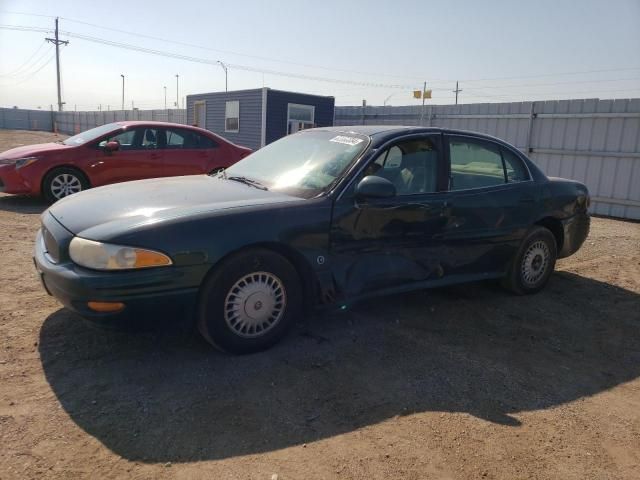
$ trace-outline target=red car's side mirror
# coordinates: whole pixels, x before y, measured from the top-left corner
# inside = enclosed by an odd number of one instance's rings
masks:
[[[117,151],[120,147],[120,146],[119,142],[115,141],[110,141],[105,144],[104,145],[103,149],[107,152],[112,152]]]

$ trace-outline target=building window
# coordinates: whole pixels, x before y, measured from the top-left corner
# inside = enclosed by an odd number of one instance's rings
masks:
[[[226,101],[225,118],[225,132],[239,132],[239,101]]]
[[[287,126],[287,133],[290,134],[305,129],[314,127],[315,106],[289,103],[288,105]]]

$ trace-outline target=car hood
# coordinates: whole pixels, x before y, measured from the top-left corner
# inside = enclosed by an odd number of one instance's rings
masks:
[[[7,161],[14,161],[17,159],[31,156],[35,156],[39,154],[68,149],[73,148],[73,146],[70,146],[59,143],[44,143],[42,144],[30,145],[18,147],[0,153],[0,163],[11,163]]]
[[[126,182],[88,190],[65,198],[53,205],[48,211],[68,230],[83,237],[98,240],[105,235],[137,226],[197,214],[236,208],[284,202],[301,201],[301,199],[275,192],[267,191],[234,181],[221,179],[204,175],[195,175]]]

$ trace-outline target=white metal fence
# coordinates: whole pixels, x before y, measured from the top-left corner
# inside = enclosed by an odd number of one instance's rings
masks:
[[[423,111],[420,106],[398,107],[335,107],[335,125],[372,124],[421,125],[483,132],[503,139],[525,152],[547,175],[571,178],[587,184],[592,197],[592,211],[597,214],[640,220],[640,99],[608,100],[588,99],[538,102],[428,106]]]
[[[152,110],[135,110],[85,111],[80,112],[72,111],[55,112],[54,121],[58,132],[69,134],[75,134],[91,128],[113,122],[132,120],[159,121],[186,124],[186,109]]]
[[[0,129],[30,130],[53,131],[53,125],[54,113],[50,111],[6,108],[0,108]]]
[[[186,124],[186,109],[148,110],[113,110],[91,111],[65,111],[61,112],[37,110],[31,110],[7,108],[0,108],[0,129],[15,129],[52,131],[56,128],[58,132],[71,135],[98,126],[117,121],[135,120],[158,121]]]

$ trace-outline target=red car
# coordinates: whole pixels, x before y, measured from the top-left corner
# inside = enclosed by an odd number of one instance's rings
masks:
[[[150,178],[211,173],[229,166],[251,153],[250,149],[236,145],[206,130],[179,124],[159,122],[128,121],[108,124],[91,129],[60,142],[25,146],[12,149],[0,154],[0,192],[16,194],[42,195],[52,203],[66,196],[89,188],[113,183]]]

